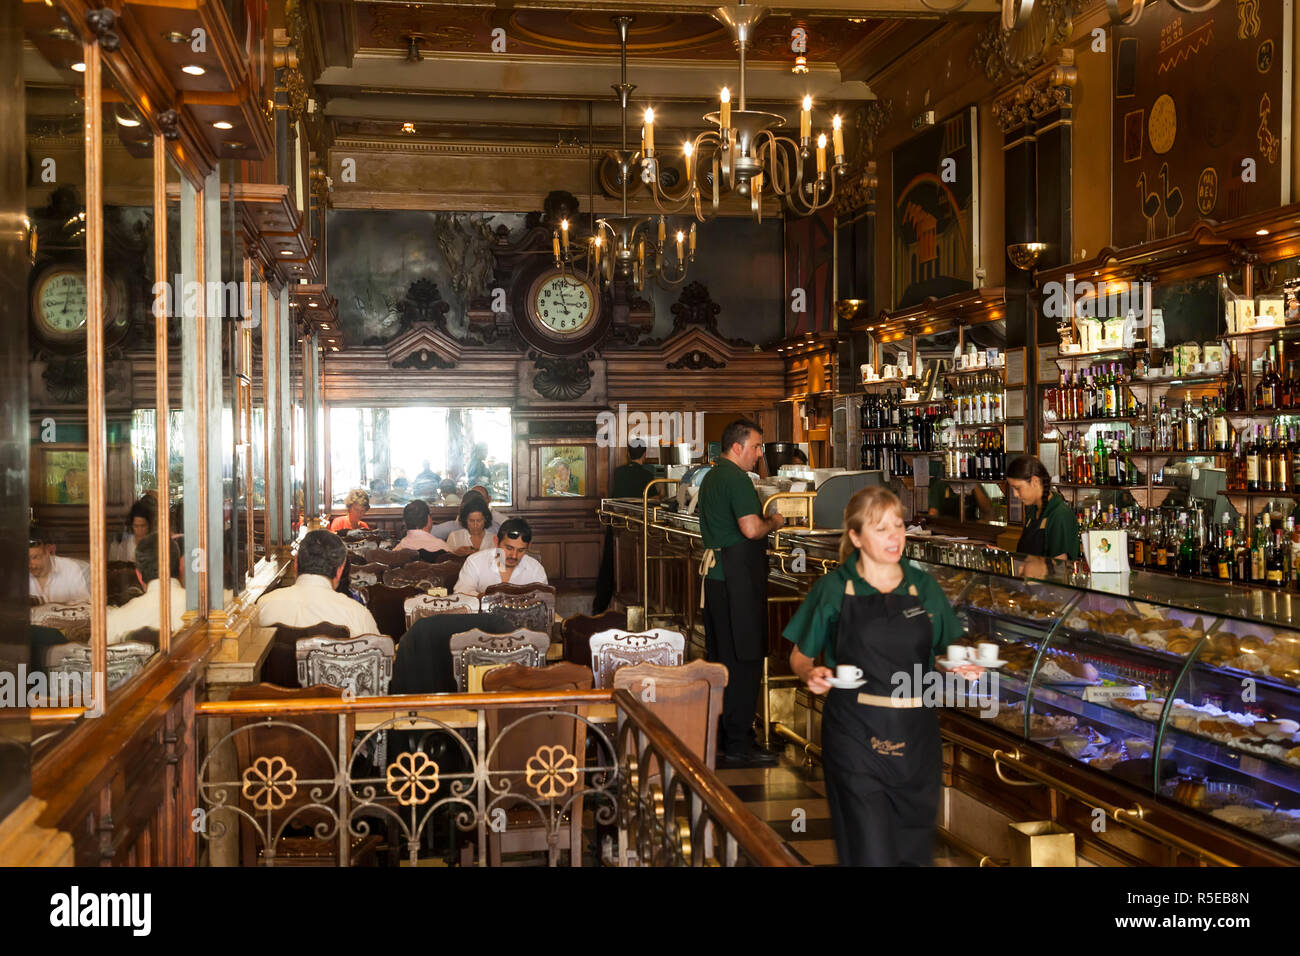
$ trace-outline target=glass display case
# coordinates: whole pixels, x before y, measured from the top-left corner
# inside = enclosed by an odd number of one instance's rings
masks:
[[[1019,740],[1027,740],[1232,827],[1279,844],[1300,856],[1300,595],[1202,585],[1141,573],[1108,579],[1074,573],[1073,568],[964,545],[911,542],[908,554],[936,578],[963,620],[966,644],[996,643],[1000,663],[986,689],[995,700],[972,700],[967,712]]]

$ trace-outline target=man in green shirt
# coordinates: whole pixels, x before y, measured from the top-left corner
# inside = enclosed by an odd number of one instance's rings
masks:
[[[646,487],[654,477],[653,471],[642,462],[646,452],[645,444],[633,440],[628,443],[628,462],[615,469],[611,477],[610,498],[642,498]],[[612,599],[615,587],[615,544],[613,528],[606,526],[601,567],[599,571],[593,605],[593,614],[599,615],[607,609]],[[657,487],[650,497],[655,499],[660,495]]]
[[[722,434],[722,454],[701,482],[698,501],[702,541],[705,548],[704,613],[707,659],[725,664],[729,677],[724,693],[718,766],[729,768],[768,766],[776,764],[776,754],[757,744],[753,727],[767,646],[766,586],[768,570],[765,537],[785,524],[780,514],[762,518],[760,500],[748,474],[755,466],[763,448],[761,428],[753,421],[740,419],[729,424]]]

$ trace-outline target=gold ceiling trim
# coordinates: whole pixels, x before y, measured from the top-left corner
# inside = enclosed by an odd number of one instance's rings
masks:
[[[404,139],[385,140],[339,135],[331,148],[336,151],[343,149],[439,154],[451,156],[473,157],[492,156],[514,156],[586,159],[589,151],[584,147],[564,147],[540,145],[445,143]]]
[[[597,65],[618,65],[620,61],[617,52],[610,56],[532,53],[492,53],[488,51],[466,51],[441,50],[434,52],[423,51],[422,62],[491,62],[518,66],[541,65],[550,67],[565,66],[592,68]],[[734,63],[703,55],[697,58],[637,57],[636,66],[638,71],[649,69],[678,70],[716,68],[722,70],[734,70]],[[358,58],[407,62],[407,52],[385,47],[359,46],[354,54],[353,65],[347,69],[354,70]],[[790,62],[773,60],[747,61],[746,66],[750,73],[769,73],[790,75]],[[840,70],[834,60],[822,60],[808,64],[810,73],[819,72],[840,74]]]
[[[602,42],[588,42],[577,40],[569,40],[538,32],[520,24],[516,12],[510,15],[511,36],[517,35],[538,46],[545,48],[591,52],[609,49],[611,45],[617,50],[618,32],[610,28],[608,41]],[[710,44],[729,39],[728,31],[720,24],[710,31],[674,41],[636,43],[629,40],[628,49],[630,53],[639,53],[654,50],[660,51],[683,50]],[[702,10],[698,16],[708,16]],[[585,29],[576,24],[574,29]],[[701,51],[702,57],[708,51]]]

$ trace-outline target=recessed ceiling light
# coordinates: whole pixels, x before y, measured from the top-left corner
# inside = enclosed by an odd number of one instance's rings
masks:
[[[86,71],[86,64],[83,62],[78,62],[71,64],[71,69],[76,72],[83,73]]]
[[[217,129],[222,130],[229,130],[233,128],[233,124],[227,121],[221,120],[213,123],[212,126]]]
[[[50,30],[48,35],[55,39],[72,42],[76,40],[75,35],[70,30],[65,27],[57,27]]]
[[[192,40],[191,35],[178,31],[172,31],[162,34],[163,38],[175,44],[188,43]]]
[[[123,127],[134,128],[140,126],[140,120],[130,116],[117,113],[115,117],[116,122]]]
[[[203,67],[195,65],[186,65],[181,67],[182,72],[186,73],[193,76],[201,76],[206,72]]]
[[[242,141],[224,141],[223,145],[227,148],[233,150],[242,150],[247,148],[247,144]]]
[[[414,124],[411,122],[402,123],[401,132],[405,134],[413,134],[416,132]]]
[[[1256,231],[1256,235],[1265,236],[1269,234],[1269,230],[1262,228]]]
[[[326,330],[330,330],[330,326],[327,324],[322,324],[322,329]]]
[[[318,303],[314,301],[310,302],[309,301],[309,306],[313,307],[317,307]]]
[[[331,351],[336,352],[340,351],[338,350],[340,349],[336,346],[331,346]]]
[[[285,256],[292,256],[292,250],[285,249],[280,251],[280,255]]]

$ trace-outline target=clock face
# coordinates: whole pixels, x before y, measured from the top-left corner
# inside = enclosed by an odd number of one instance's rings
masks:
[[[583,330],[595,314],[596,297],[593,289],[584,282],[572,276],[555,275],[543,281],[537,289],[534,304],[539,322],[550,331],[566,336]]]
[[[87,287],[85,273],[69,267],[51,271],[39,280],[33,296],[34,314],[37,324],[48,334],[62,338],[78,337],[84,333],[88,312]]]

